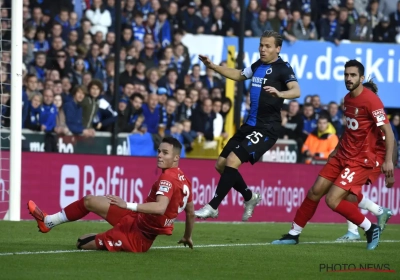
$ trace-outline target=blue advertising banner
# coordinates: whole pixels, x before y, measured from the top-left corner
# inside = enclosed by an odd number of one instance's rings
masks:
[[[393,44],[359,43],[348,43],[337,46],[331,43],[325,42],[299,41],[292,44],[284,42],[281,53],[282,59],[290,63],[296,74],[300,84],[302,92],[302,97],[299,101],[303,104],[303,99],[306,95],[313,94],[319,94],[324,105],[332,101],[339,102],[347,92],[344,82],[344,66],[345,62],[351,59],[356,59],[365,65],[365,78],[372,77],[377,84],[379,89],[378,93],[383,102],[386,107],[400,107],[400,46]],[[259,42],[259,38],[246,38],[245,43],[245,50],[246,52],[244,64],[247,66],[256,61],[259,57],[258,50]],[[237,46],[237,38],[227,38],[224,38],[224,47],[222,58],[225,61],[227,54],[227,46],[232,45]]]
[[[364,64],[366,72],[366,78],[373,77],[379,88],[379,94],[385,106],[389,108],[400,107],[400,46],[395,44],[357,43],[343,43],[338,46],[328,42],[312,41],[298,41],[293,44],[284,42],[282,49],[281,56],[284,60],[290,63],[296,74],[302,90],[302,97],[298,100],[302,103],[306,95],[317,94],[321,96],[322,103],[326,104],[331,101],[340,102],[347,92],[344,83],[344,63],[351,59],[356,59]],[[234,45],[238,51],[238,39],[234,37],[227,37],[204,35],[185,35],[183,43],[189,47],[192,64],[199,63],[198,54],[208,55],[216,64],[227,59],[227,46]],[[245,38],[245,56],[244,65],[248,66],[259,58],[258,48],[259,44],[259,38]]]

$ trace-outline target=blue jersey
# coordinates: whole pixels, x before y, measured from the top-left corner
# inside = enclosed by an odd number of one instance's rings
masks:
[[[269,86],[273,87],[280,91],[284,91],[288,90],[287,83],[297,80],[292,68],[289,63],[285,62],[279,57],[276,61],[270,64],[266,64],[259,60],[254,63],[249,67],[245,68],[242,73],[247,79],[251,79],[250,96],[251,105],[250,106],[250,112],[245,123],[248,125],[256,127],[264,127],[272,122],[281,122],[281,113],[280,113],[284,100],[285,99],[275,97],[265,91],[262,87]]]

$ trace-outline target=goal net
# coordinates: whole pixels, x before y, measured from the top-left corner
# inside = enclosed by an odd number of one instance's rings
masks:
[[[10,7],[5,7],[1,7],[0,20],[1,24],[0,50],[0,109],[1,115],[0,144],[0,192],[0,219],[9,219],[9,189],[10,153],[9,154],[10,147],[10,121],[11,115],[10,97],[11,60],[11,11]]]
[[[0,0],[1,7],[0,10],[0,122],[1,120],[0,129],[0,220],[4,219],[16,221],[20,220],[21,200],[21,155],[22,101],[22,56],[23,34],[22,30],[23,26],[23,0],[18,0],[8,1]],[[6,5],[12,3],[12,7]]]

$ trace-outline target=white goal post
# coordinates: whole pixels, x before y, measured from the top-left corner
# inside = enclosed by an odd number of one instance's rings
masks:
[[[10,134],[10,167],[9,180],[10,184],[9,203],[9,220],[14,221],[20,221],[21,217],[21,168],[22,160],[21,162],[22,120],[22,87],[23,41],[23,0],[12,0],[11,15],[11,105]]]

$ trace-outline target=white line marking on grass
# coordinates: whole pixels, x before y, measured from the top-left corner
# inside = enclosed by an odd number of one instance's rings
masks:
[[[12,252],[8,252],[0,253],[0,256],[27,255],[46,254],[54,254],[71,253],[94,252],[89,250],[55,250],[51,251],[32,251]],[[233,247],[256,246],[266,246],[273,245],[270,243],[243,243],[243,244],[240,243],[236,244],[215,244],[195,245],[194,248],[208,248],[229,247]],[[304,244],[308,245],[317,244],[334,244],[347,243],[345,244],[352,243],[365,243],[365,241],[342,242],[332,241],[316,241],[314,242],[303,242],[299,243],[300,245]],[[179,245],[173,246],[156,246],[151,248],[151,250],[166,249],[181,249],[186,247]],[[400,243],[400,240],[383,240],[379,243]],[[274,246],[279,246],[278,244]],[[288,246],[290,245],[285,245]]]

